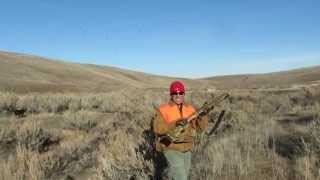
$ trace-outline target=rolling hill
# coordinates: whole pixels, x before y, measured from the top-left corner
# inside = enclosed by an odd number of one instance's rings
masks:
[[[171,77],[159,76],[145,73],[126,70],[108,66],[101,66],[89,64],[83,64],[60,61],[31,55],[0,51],[0,90],[5,91],[22,92],[20,93],[29,92],[99,92],[114,91],[126,88],[167,88],[169,83],[176,78]],[[181,79],[190,87],[206,87],[206,83],[201,81],[186,79]]]
[[[308,67],[286,71],[269,73],[261,74],[248,74],[240,75],[218,76],[205,78],[201,79],[207,81],[210,85],[214,86],[219,89],[245,89],[272,88],[279,87],[277,88],[291,87],[297,85],[316,84],[320,84],[320,66],[316,66],[312,67]]]
[[[0,51],[0,91],[7,91],[20,93],[33,92],[101,92],[116,91],[122,89],[132,88],[153,89],[158,89],[167,88],[170,82],[177,79],[183,80],[189,89],[235,89],[281,87],[289,87],[298,84],[303,84],[318,83],[320,79],[320,66],[311,67],[281,72],[262,74],[238,75],[220,76],[197,79],[191,79],[161,76],[128,70],[107,66],[102,66],[90,64],[82,64],[46,58],[32,55],[10,52]]]

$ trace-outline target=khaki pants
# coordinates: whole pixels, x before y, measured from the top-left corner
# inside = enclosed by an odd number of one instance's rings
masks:
[[[170,180],[187,180],[188,178],[190,168],[191,160],[191,152],[181,152],[173,150],[168,150],[164,151],[164,156],[165,156],[169,166],[169,174]]]

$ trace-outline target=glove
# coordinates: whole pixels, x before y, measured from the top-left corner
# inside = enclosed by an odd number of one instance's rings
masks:
[[[168,136],[162,136],[161,135],[160,140],[159,142],[165,145],[165,146],[169,146],[172,142],[173,140]]]

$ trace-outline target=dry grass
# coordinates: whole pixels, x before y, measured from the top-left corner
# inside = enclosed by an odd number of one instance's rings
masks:
[[[156,172],[156,166],[151,143],[150,124],[154,111],[153,106],[167,100],[167,95],[160,90],[145,91],[131,90],[129,96],[127,91],[96,94],[31,94],[19,95],[11,93],[1,93],[0,111],[2,115],[0,119],[0,158],[0,179],[59,179],[63,178],[88,179],[150,179]],[[316,88],[284,92],[282,91],[236,90],[230,91],[231,97],[230,101],[209,116],[213,119],[219,110],[223,109],[227,111],[224,122],[215,135],[209,138],[205,134],[199,136],[200,140],[193,150],[193,161],[189,179],[314,179],[319,178],[319,157],[320,149],[318,145],[320,141],[320,97]],[[198,106],[211,97],[212,92],[194,92],[187,93],[187,100]],[[25,107],[27,111],[26,116],[21,118],[14,117],[9,108]]]
[[[16,151],[16,157],[10,156],[8,160],[0,164],[1,168],[0,169],[0,178],[4,180],[5,179],[31,179],[40,180],[45,178],[44,173],[42,169],[41,164],[39,153],[30,151],[22,146],[17,146]]]
[[[110,136],[108,136],[104,143],[100,144],[99,148],[98,165],[97,169],[98,175],[101,179],[129,179],[132,177],[140,176],[138,177],[145,179],[149,176],[152,176],[152,162],[144,160],[142,155],[138,151],[137,153],[138,145],[136,142],[135,137],[127,133],[125,134],[119,130],[115,132]]]

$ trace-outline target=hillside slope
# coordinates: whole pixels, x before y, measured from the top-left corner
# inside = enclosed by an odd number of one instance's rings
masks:
[[[290,87],[296,85],[307,84],[320,83],[320,66],[315,66],[313,67],[309,67],[286,71],[270,73],[262,74],[251,74],[237,75],[221,76],[211,77],[200,79],[205,81],[209,84],[219,89],[240,89],[255,88],[285,87]]]
[[[159,76],[112,67],[87,64],[81,64],[61,61],[30,55],[7,52],[0,51],[0,90],[4,91],[23,92],[45,92],[49,91],[58,92],[103,92],[129,88],[167,88],[169,83],[176,78],[171,77]],[[190,87],[206,87],[206,84],[201,81],[185,79],[182,80]]]
[[[167,89],[171,81],[179,79],[184,81],[188,89],[209,89],[213,88],[220,89],[236,89],[282,87],[290,87],[296,85],[318,83],[320,82],[320,66],[310,67],[287,71],[263,74],[234,75],[210,77],[201,79],[191,79],[172,77],[160,76],[113,67],[89,64],[84,64],[74,63],[57,60],[36,56],[24,54],[0,51],[0,91],[6,91],[23,93],[30,92],[106,92],[132,88],[151,89]]]

